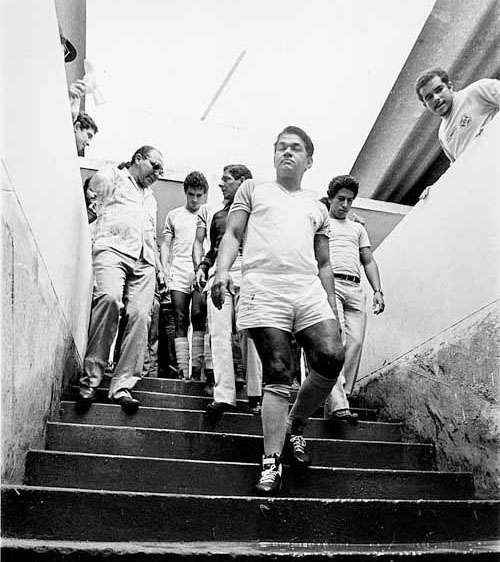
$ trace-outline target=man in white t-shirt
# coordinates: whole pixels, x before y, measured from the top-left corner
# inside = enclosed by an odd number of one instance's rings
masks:
[[[366,321],[366,297],[361,285],[361,264],[373,291],[373,310],[375,314],[382,313],[385,307],[378,267],[372,254],[370,240],[363,225],[347,218],[354,200],[358,193],[359,183],[350,175],[333,177],[329,185],[328,192],[330,215],[330,262],[335,278],[335,291],[345,350],[345,360],[342,372],[325,404],[325,418],[354,422],[357,416],[350,411],[347,395],[351,393],[357,376],[365,333]]]
[[[248,329],[263,365],[263,388],[262,419],[264,442],[262,471],[255,490],[261,495],[275,495],[281,487],[282,462],[281,458],[284,446],[292,464],[303,467],[311,463],[302,432],[309,417],[324,401],[329,394],[342,367],[344,356],[337,317],[333,271],[330,266],[328,242],[328,212],[313,193],[301,189],[302,176],[312,164],[313,142],[301,128],[288,126],[278,136],[274,148],[275,181],[261,182],[247,180],[239,187],[229,213],[227,228],[219,249],[217,269],[212,288],[212,298],[216,307],[222,308],[227,291],[232,292],[232,282],[229,271],[238,254],[240,244],[244,240],[241,291],[237,322],[239,329]],[[311,371],[299,390],[295,403],[288,417],[292,364],[291,338],[292,332],[305,351]]]
[[[171,211],[167,214],[160,251],[161,262],[165,272],[167,288],[170,292],[174,312],[175,332],[175,349],[180,378],[189,379],[190,355],[188,337],[191,304],[192,344],[192,370],[191,379],[200,380],[204,349],[204,337],[206,326],[206,299],[199,291],[193,289],[194,273],[192,259],[192,249],[196,233],[198,211],[206,199],[208,184],[204,175],[200,172],[195,171],[188,174],[184,181],[184,190],[186,197],[186,204]]]
[[[419,76],[416,82],[415,88],[418,98],[428,110],[441,118],[438,136],[441,145],[450,162],[454,162],[466,148],[473,139],[481,135],[484,128],[493,118],[499,110],[500,104],[500,81],[495,79],[482,79],[474,82],[460,91],[454,91],[453,86],[446,71],[440,68],[434,68],[426,71]]]

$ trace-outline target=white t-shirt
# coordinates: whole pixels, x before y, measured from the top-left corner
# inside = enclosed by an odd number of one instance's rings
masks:
[[[279,286],[281,291],[286,291],[290,287],[302,288],[319,274],[314,252],[314,236],[319,233],[328,236],[328,211],[317,199],[317,194],[304,190],[290,192],[275,182],[265,182],[257,183],[253,180],[246,180],[240,185],[229,213],[243,210],[249,214],[243,251],[242,273],[244,282],[263,287],[275,288]]]
[[[341,273],[361,277],[361,266],[359,252],[360,248],[369,247],[371,246],[369,238],[366,230],[361,224],[348,219],[342,220],[329,216],[330,234],[329,246],[330,254],[330,261],[334,273]]]
[[[438,137],[443,149],[450,161],[455,161],[473,139],[481,134],[485,126],[495,115],[499,111],[500,103],[500,80],[492,79],[481,79],[454,93],[452,107],[449,114],[442,118],[439,130]]]
[[[164,241],[170,245],[170,271],[172,276],[178,270],[184,272],[191,272],[194,270],[192,258],[192,252],[193,244],[195,239],[197,223],[197,212],[191,212],[184,206],[171,210],[167,215],[163,232]]]

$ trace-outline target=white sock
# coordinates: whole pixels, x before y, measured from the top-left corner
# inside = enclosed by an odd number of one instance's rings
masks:
[[[205,365],[205,369],[208,369],[213,370],[212,354],[211,352],[210,337],[209,333],[205,333],[204,336],[204,353]]]
[[[269,385],[264,388],[262,404],[262,422],[264,442],[264,456],[270,456],[274,454],[281,455],[284,444],[286,432],[286,425],[289,407],[288,392],[282,392],[286,385],[276,385],[276,389],[273,388],[274,385]]]
[[[192,340],[192,348],[191,353],[192,367],[194,368],[201,369],[203,363],[204,349],[204,332],[198,331],[193,331]]]
[[[174,339],[175,349],[178,367],[183,371],[183,376],[188,379],[189,373],[189,343],[187,337],[178,337]]]

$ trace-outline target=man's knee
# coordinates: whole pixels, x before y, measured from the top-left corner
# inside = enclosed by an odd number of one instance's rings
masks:
[[[96,297],[93,301],[93,306],[94,308],[98,306],[108,309],[117,313],[122,309],[123,303],[120,295],[112,293],[103,293]]]
[[[151,308],[146,307],[141,308],[136,306],[128,306],[126,312],[128,322],[135,323],[143,323],[148,326],[151,314]]]
[[[323,376],[329,378],[336,379],[341,370],[344,363],[345,355],[342,345],[338,344],[333,344],[323,349],[313,350],[309,359],[311,368]]]

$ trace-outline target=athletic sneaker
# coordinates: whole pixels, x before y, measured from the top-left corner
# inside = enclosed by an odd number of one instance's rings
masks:
[[[280,461],[280,457],[275,454],[271,456],[263,456],[261,475],[255,487],[257,494],[263,496],[270,496],[277,495],[281,487],[282,477],[282,465]]]
[[[285,448],[286,454],[291,465],[295,466],[297,468],[307,468],[311,463],[311,457],[307,449],[307,443],[303,435],[298,434],[294,435],[288,434],[285,441]]]

